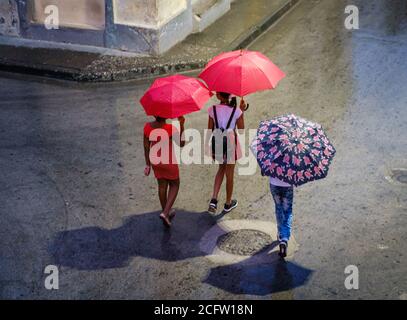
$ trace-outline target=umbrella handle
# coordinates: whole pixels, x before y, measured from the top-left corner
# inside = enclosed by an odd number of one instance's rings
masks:
[[[250,104],[247,104],[245,109],[243,110],[246,111],[249,109]]]

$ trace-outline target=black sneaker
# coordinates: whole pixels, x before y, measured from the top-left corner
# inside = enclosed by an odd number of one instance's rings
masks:
[[[238,201],[236,200],[232,200],[230,205],[225,204],[224,207],[223,211],[224,213],[228,213],[234,209],[238,206]]]
[[[217,211],[217,205],[218,201],[215,199],[211,199],[210,203],[209,204],[208,212],[211,213],[216,213]]]
[[[287,252],[288,244],[287,242],[283,240],[284,241],[280,241],[279,246],[279,255],[281,258],[285,258],[287,256]]]

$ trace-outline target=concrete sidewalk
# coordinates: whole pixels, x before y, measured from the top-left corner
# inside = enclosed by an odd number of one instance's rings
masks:
[[[145,78],[202,68],[212,57],[222,52],[246,47],[296,4],[300,0],[237,0],[232,5],[231,10],[220,19],[200,33],[190,35],[188,38],[163,55],[158,57],[142,56],[123,51],[92,47],[66,44],[57,44],[46,42],[0,37],[0,70],[41,75],[77,81],[116,81]]]

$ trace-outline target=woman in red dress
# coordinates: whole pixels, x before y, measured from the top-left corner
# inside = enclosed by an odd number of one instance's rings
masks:
[[[165,226],[170,227],[172,218],[175,216],[175,212],[172,208],[178,194],[180,183],[179,174],[179,170],[173,147],[173,141],[179,141],[182,148],[186,143],[180,139],[184,130],[185,117],[178,117],[180,125],[180,133],[172,124],[167,124],[165,118],[155,117],[156,120],[145,124],[144,129],[144,146],[146,166],[144,175],[149,176],[152,167],[156,178],[158,182],[158,194],[162,209],[160,216]]]

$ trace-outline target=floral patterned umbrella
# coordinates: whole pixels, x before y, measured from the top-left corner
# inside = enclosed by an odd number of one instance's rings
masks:
[[[259,126],[256,137],[251,144],[251,149],[256,157],[261,170],[261,174],[277,178],[291,185],[298,186],[307,182],[323,178],[327,176],[330,164],[336,151],[330,142],[321,126],[317,124],[292,114],[274,118],[270,120],[262,121]]]

